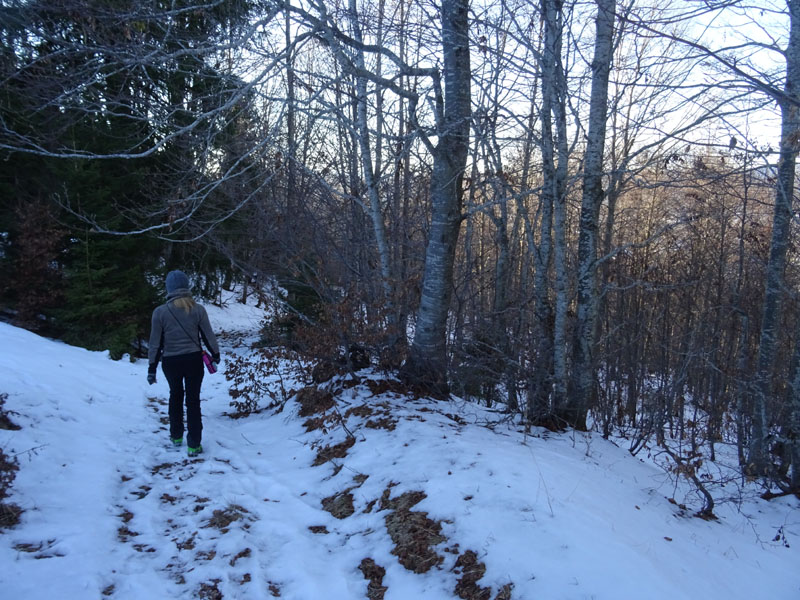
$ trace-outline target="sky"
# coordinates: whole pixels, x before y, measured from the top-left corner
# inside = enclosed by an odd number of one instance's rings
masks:
[[[365,370],[355,384],[341,379],[329,383],[336,405],[315,416],[325,427],[307,430],[295,395],[280,413],[267,411],[242,419],[229,418],[229,383],[222,372],[240,357],[251,357],[262,310],[229,302],[227,308],[207,306],[224,351],[221,373],[206,376],[203,387],[204,455],[194,459],[169,444],[166,426],[167,387],[160,370],[156,385],[146,385],[147,361],[111,361],[107,353],[82,350],[0,322],[0,393],[8,394],[4,409],[20,430],[0,430],[0,448],[20,463],[8,500],[23,508],[20,524],[0,532],[0,599],[35,599],[60,600],[170,598],[341,600],[366,598],[368,582],[359,566],[368,558],[384,570],[385,599],[454,599],[468,550],[486,569],[474,585],[491,589],[491,599],[511,583],[511,598],[527,600],[713,599],[800,599],[800,502],[795,498],[759,499],[760,487],[735,480],[713,489],[718,503],[714,522],[692,517],[700,502],[690,486],[665,471],[656,447],[632,457],[626,440],[577,433],[525,432],[513,418],[455,398],[448,402],[404,397],[383,374]],[[418,522],[441,533],[431,555],[436,565],[421,574],[408,570],[388,529],[398,516],[403,524]],[[329,499],[345,498],[352,497],[352,514],[339,519],[324,508]],[[345,456],[315,465],[321,451],[353,437]],[[719,477],[733,453],[722,444],[719,463],[707,465]],[[283,385],[294,389],[304,386],[284,370]],[[266,373],[263,382],[278,391],[278,376]],[[420,500],[403,513],[398,497]]]

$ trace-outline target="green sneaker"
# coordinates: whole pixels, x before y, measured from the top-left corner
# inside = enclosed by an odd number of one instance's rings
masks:
[[[183,438],[174,438],[170,440],[172,441],[173,446],[177,447],[181,446],[183,442]]]
[[[203,450],[202,445],[200,445],[196,447],[187,447],[188,455],[190,457],[196,456],[201,453],[203,452]]]

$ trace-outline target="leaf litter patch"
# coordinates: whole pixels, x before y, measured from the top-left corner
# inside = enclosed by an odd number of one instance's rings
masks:
[[[371,558],[366,558],[362,560],[359,568],[368,582],[367,591],[367,596],[368,600],[383,600],[388,587],[383,585],[383,578],[386,573],[385,569],[379,565]]]
[[[398,380],[375,380],[367,379],[366,384],[373,396],[383,395],[389,393],[399,396],[403,396],[410,395],[410,388]]]
[[[355,416],[363,419],[367,419],[363,426],[372,429],[384,429],[388,431],[392,431],[396,428],[397,418],[392,414],[391,407],[386,401],[374,404],[363,404],[359,406],[349,408],[345,414],[345,419]]]
[[[251,556],[252,552],[249,547],[241,551],[229,561],[230,566],[233,567],[235,566],[237,561],[241,559],[248,558]]]
[[[9,495],[9,490],[14,480],[19,469],[17,458],[6,455],[1,447],[0,449],[0,532],[4,529],[12,527],[18,524],[23,510],[16,504],[3,502]],[[2,409],[4,399],[7,395],[0,395],[0,416],[7,419]],[[1,429],[20,429],[17,426],[9,427],[2,426]]]
[[[5,529],[13,527],[19,524],[23,510],[22,508],[15,504],[11,503],[0,503],[0,533]]]
[[[373,407],[367,404],[363,404],[358,406],[352,407],[347,410],[345,414],[345,418],[349,418],[350,416],[354,416],[362,418],[367,418],[373,415],[374,411]]]
[[[391,511],[384,519],[388,533],[394,544],[391,552],[405,568],[419,574],[424,573],[443,562],[443,557],[435,552],[434,547],[447,540],[441,533],[441,522],[430,519],[427,512],[409,510],[428,496],[423,491],[409,491],[395,498],[390,498],[391,485],[385,490],[381,499],[381,509],[387,509]]]
[[[320,466],[334,459],[347,457],[347,452],[355,443],[355,437],[348,437],[344,442],[330,446],[325,446],[319,450],[315,459],[312,464],[314,466]]]
[[[479,561],[476,553],[472,550],[467,550],[459,556],[453,568],[454,572],[462,575],[459,579],[454,590],[457,597],[463,600],[490,600],[492,591],[490,587],[480,587],[477,582],[484,576],[486,569],[485,564]],[[495,597],[495,600],[511,600],[512,583],[502,586]]]
[[[18,506],[9,502],[2,502],[8,497],[11,484],[16,476],[19,469],[16,458],[10,457],[4,453],[2,448],[0,448],[0,531],[9,527],[13,527],[19,523],[22,513],[22,509]]]
[[[322,500],[323,509],[328,512],[337,519],[344,519],[350,516],[355,512],[354,503],[354,498],[351,492],[348,490],[333,495]]]
[[[388,431],[394,431],[396,427],[397,420],[393,418],[388,416],[383,417],[378,419],[370,419],[365,423],[365,427],[373,429],[384,429]]]
[[[151,469],[151,475],[155,475],[172,468],[181,464],[177,462],[166,462],[153,466]]]
[[[314,386],[309,386],[299,390],[296,395],[296,400],[300,406],[299,416],[306,417],[325,412],[334,406],[334,397],[329,391],[321,390]]]
[[[201,584],[198,593],[198,597],[202,600],[222,600],[223,598],[222,592],[219,590],[218,585],[221,581],[220,579],[215,579]]]
[[[308,528],[312,533],[317,534],[328,534],[330,533],[325,525],[313,525],[308,527]]]
[[[307,433],[316,430],[320,430],[326,433],[329,424],[338,420],[339,414],[328,414],[328,411],[333,408],[335,403],[333,394],[329,391],[320,389],[314,386],[308,386],[297,391],[295,398],[300,407],[298,414],[301,417],[308,417],[303,423]]]
[[[367,479],[369,475],[363,474],[357,474],[354,478],[355,485],[333,495],[323,499],[321,502],[324,509],[337,519],[344,519],[350,516],[355,512],[353,490],[359,488]],[[326,529],[324,533],[328,533]]]
[[[0,429],[5,430],[14,431],[19,430],[22,428],[12,421],[8,413],[4,407],[5,402],[9,395],[4,393],[0,395]]]
[[[51,550],[56,543],[57,539],[48,539],[48,540],[35,543],[18,543],[13,546],[15,551],[27,553],[33,555],[33,558],[38,560],[64,556],[62,553]]]
[[[390,497],[391,489],[397,484],[391,483],[384,492],[380,500],[380,510],[392,510],[385,518],[386,528],[395,546],[391,552],[406,569],[419,574],[424,573],[435,567],[439,567],[445,559],[433,549],[448,540],[442,533],[442,522],[430,519],[427,512],[410,510],[428,496],[423,491],[408,491],[394,498]],[[492,588],[478,586],[478,581],[484,576],[486,569],[485,564],[479,561],[475,552],[471,550],[467,550],[457,557],[453,571],[461,575],[456,584],[455,595],[463,600],[491,600]],[[513,584],[509,583],[500,588],[493,600],[511,600]],[[444,548],[446,552],[458,553],[457,544],[451,549]]]
[[[430,518],[427,512],[411,510],[428,496],[422,490],[411,490],[392,498],[391,489],[399,484],[391,481],[380,498],[368,503],[363,512],[370,513],[377,503],[379,511],[389,511],[384,518],[386,529],[394,545],[391,552],[406,569],[418,574],[426,573],[433,568],[440,568],[445,559],[434,548],[448,541],[442,532],[442,522]],[[455,584],[454,595],[463,600],[492,600],[492,588],[480,586],[479,582],[485,574],[486,567],[473,550],[467,550],[458,556],[451,571],[460,576]],[[366,420],[364,426],[368,428],[394,430],[398,420],[387,401],[348,408],[343,420],[354,417]],[[338,519],[348,518],[355,512],[353,491],[366,480],[367,475],[358,475],[355,485],[322,500],[323,509]],[[318,389],[315,393],[307,392],[308,396],[301,406],[300,416],[311,416],[314,410],[321,409],[324,415],[305,421],[306,430],[320,429],[324,431],[327,423],[338,416],[324,414],[336,401],[319,401],[325,397]],[[386,570],[370,558],[364,558],[359,567],[368,583],[367,600],[382,600],[389,587],[382,585]],[[318,466],[336,458],[345,458],[348,449],[355,444],[355,437],[351,435],[344,442],[319,449],[313,465]],[[508,583],[497,590],[494,600],[512,600],[513,583]],[[396,390],[380,384],[369,385],[374,395]],[[458,426],[463,426],[466,422],[457,415],[445,414]],[[313,526],[309,530],[315,533],[329,533],[325,527]],[[451,548],[444,548],[445,552],[458,554],[458,543]],[[411,414],[405,418],[426,421],[422,416]],[[423,412],[431,411],[422,407]]]
[[[227,533],[233,523],[243,520],[248,521],[253,520],[248,510],[236,504],[230,504],[223,509],[214,510],[212,516],[208,521],[204,527],[217,529],[223,533]],[[249,528],[249,523],[246,522],[241,526],[245,529]]]

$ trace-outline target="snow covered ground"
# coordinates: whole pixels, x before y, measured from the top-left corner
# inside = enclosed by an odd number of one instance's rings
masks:
[[[3,600],[193,598],[339,600],[382,597],[397,600],[470,597],[559,600],[598,599],[799,599],[800,591],[800,503],[794,498],[760,501],[754,489],[733,494],[743,500],[717,506],[718,521],[701,521],[668,500],[692,498],[688,487],[676,483],[660,468],[597,436],[539,432],[527,436],[501,415],[461,401],[439,402],[401,397],[389,383],[336,384],[336,408],[300,417],[300,403],[290,400],[283,412],[231,420],[227,384],[222,374],[205,377],[203,395],[205,455],[195,460],[168,445],[166,425],[167,385],[160,371],[157,385],[146,385],[146,362],[110,361],[106,354],[74,348],[0,323],[0,393],[8,394],[4,409],[21,430],[0,430],[0,448],[17,459],[20,468],[7,501],[24,508],[21,524],[0,533],[0,596]],[[208,308],[215,330],[225,330],[223,355],[247,350],[242,344],[263,316],[255,308],[232,304],[227,309]],[[341,457],[322,462],[339,449]]]

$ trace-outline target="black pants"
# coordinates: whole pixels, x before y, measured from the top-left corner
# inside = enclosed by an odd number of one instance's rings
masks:
[[[200,402],[200,393],[204,372],[204,366],[201,352],[162,358],[162,369],[170,387],[169,408],[170,434],[171,439],[178,439],[183,437],[184,430],[183,415],[184,394],[185,392],[187,426],[188,430],[187,443],[189,447],[199,447],[202,439],[202,422]]]

